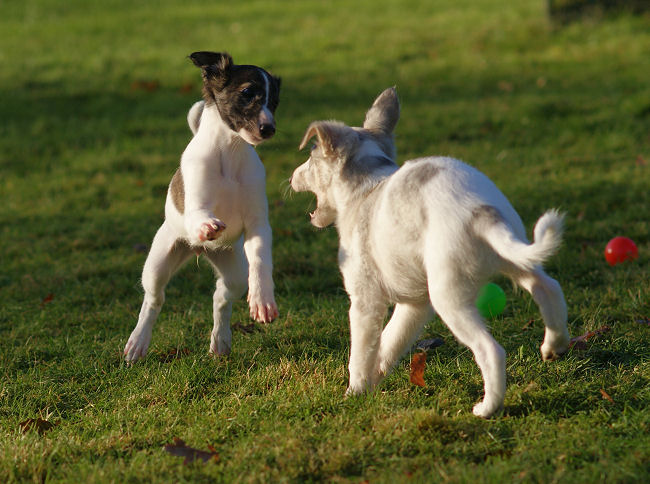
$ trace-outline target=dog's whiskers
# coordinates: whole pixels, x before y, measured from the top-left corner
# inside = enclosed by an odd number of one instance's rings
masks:
[[[291,179],[289,178],[284,180],[280,182],[281,193],[282,199],[285,200],[291,199],[295,191],[293,191],[290,183]]]

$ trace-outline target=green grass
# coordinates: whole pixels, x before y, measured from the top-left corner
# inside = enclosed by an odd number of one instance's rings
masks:
[[[154,8],[119,0],[100,2],[26,0],[2,3],[0,19],[0,353],[0,481],[5,482],[524,482],[647,482],[650,478],[648,319],[650,315],[650,17],[623,14],[556,27],[546,17],[546,2],[441,1],[275,2],[157,2]],[[608,324],[612,329],[557,363],[542,364],[538,349],[544,329],[532,300],[498,279],[509,297],[504,315],[489,324],[507,352],[508,389],[504,414],[486,422],[472,417],[470,408],[481,397],[482,381],[472,357],[436,318],[422,335],[446,340],[427,361],[425,390],[408,383],[408,362],[403,362],[374,395],[344,400],[348,346],[347,300],[336,265],[336,230],[315,231],[307,222],[311,196],[284,197],[287,177],[306,156],[296,148],[310,120],[334,118],[358,125],[375,95],[396,84],[403,107],[396,135],[400,161],[429,153],[461,157],[487,173],[511,200],[529,228],[545,209],[557,206],[568,213],[565,243],[546,268],[562,284],[568,301],[570,330],[575,336]],[[136,319],[142,296],[139,279],[145,255],[133,247],[149,243],[161,221],[166,187],[190,135],[184,115],[200,93],[200,75],[185,56],[201,49],[228,50],[238,62],[261,64],[284,78],[276,137],[258,149],[267,167],[279,319],[251,334],[235,331],[232,356],[215,362],[208,354],[213,278],[206,262],[190,263],[171,281],[147,359],[128,369],[120,354]],[[201,449],[214,445],[220,462],[187,466],[161,449],[176,436]],[[607,240],[622,233],[636,241],[641,256],[635,263],[610,268],[602,255]],[[19,422],[39,416],[57,424],[46,434],[20,432]],[[233,320],[248,324],[244,300],[235,307]],[[166,357],[172,349],[188,349],[178,360]]]

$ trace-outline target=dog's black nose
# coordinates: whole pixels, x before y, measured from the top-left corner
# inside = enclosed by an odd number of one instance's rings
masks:
[[[259,129],[260,135],[264,138],[269,138],[274,135],[275,131],[275,127],[273,124],[269,123],[262,123],[264,124],[260,124]]]

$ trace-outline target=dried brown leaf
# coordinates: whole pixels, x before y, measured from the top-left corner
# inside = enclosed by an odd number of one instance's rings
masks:
[[[600,392],[601,394],[603,399],[607,400],[611,403],[614,403],[614,401],[610,395],[603,389],[601,387]]]
[[[186,356],[190,354],[190,350],[187,348],[172,348],[167,351],[158,353],[159,360],[164,363],[167,363],[180,358]]]
[[[54,296],[54,294],[52,293],[50,293],[42,299],[40,306],[42,308],[53,300]]]
[[[422,387],[426,386],[424,379],[424,372],[426,360],[426,352],[417,352],[412,355],[410,365],[410,382],[415,385]]]
[[[219,460],[219,456],[214,447],[208,445],[209,451],[205,451],[187,446],[181,438],[174,437],[174,443],[165,445],[164,450],[172,455],[184,458],[183,464],[187,465],[197,460],[201,460],[205,463],[211,460],[217,461]]]
[[[19,424],[22,433],[26,433],[30,430],[35,429],[41,435],[50,430],[56,425],[52,423],[39,417],[40,418],[29,418]]]
[[[131,87],[131,91],[141,91],[152,92],[157,91],[160,87],[160,82],[157,80],[137,80],[132,82]]]
[[[578,350],[586,349],[586,342],[591,339],[598,336],[608,332],[612,329],[608,326],[604,326],[600,328],[593,331],[590,331],[580,336],[572,338],[569,345],[570,348]]]
[[[232,329],[240,332],[244,334],[251,334],[255,332],[261,331],[260,327],[254,323],[252,323],[245,325],[239,322],[237,322],[232,325]]]

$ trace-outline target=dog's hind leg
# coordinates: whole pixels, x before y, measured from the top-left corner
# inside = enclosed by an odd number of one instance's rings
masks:
[[[213,265],[218,278],[216,284],[216,289],[213,296],[213,312],[214,324],[211,336],[210,353],[217,355],[226,355],[230,353],[231,349],[232,333],[230,325],[233,302],[242,297],[246,291],[247,283],[248,265],[242,249],[241,242],[237,242],[233,248],[209,252],[205,253]]]
[[[380,345],[374,377],[374,384],[379,383],[384,377],[388,375],[400,358],[413,343],[419,334],[422,326],[433,317],[434,313],[428,301],[424,303],[397,303],[393,313],[381,336]]]
[[[520,273],[514,276],[515,281],[530,293],[540,309],[545,326],[545,334],[543,343],[540,349],[543,360],[555,360],[567,351],[571,339],[567,327],[567,309],[565,299],[561,287],[557,281],[550,277],[539,267],[530,272]]]
[[[505,351],[492,336],[487,329],[474,303],[477,290],[473,282],[457,273],[451,274],[441,271],[433,271],[434,276],[429,278],[429,291],[432,303],[435,310],[457,339],[471,350],[482,374],[484,382],[484,399],[473,407],[473,413],[479,417],[488,418],[502,408],[504,399],[506,386]]]
[[[143,302],[136,327],[134,328],[124,349],[125,361],[133,362],[146,355],[150,343],[152,330],[164,302],[164,290],[171,277],[182,264],[188,259],[192,252],[187,244],[177,239],[165,221],[159,229],[154,238],[144,266],[142,277],[142,283],[145,293]]]

